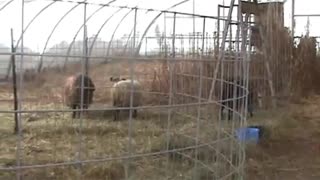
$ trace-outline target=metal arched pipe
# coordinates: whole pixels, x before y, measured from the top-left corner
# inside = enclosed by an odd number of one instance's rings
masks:
[[[123,54],[125,54],[129,41],[134,30],[134,29],[133,27],[127,39],[123,52]],[[148,11],[144,14],[146,14],[151,11]]]
[[[80,3],[74,6],[62,16],[56,24],[48,37],[46,42],[45,45],[44,49],[43,49],[42,53],[43,55],[47,47],[48,43],[52,36],[54,32],[58,26],[66,16],[74,10],[74,9],[80,5]],[[42,68],[43,62],[43,56],[41,56],[38,68],[38,72],[40,72]]]
[[[143,40],[145,37],[150,28],[155,22],[163,13],[163,11],[161,12],[156,16],[155,17],[148,26],[144,32],[142,36],[138,46],[137,47],[136,52],[136,56],[140,51],[140,50]],[[167,10],[169,10],[176,7],[189,1],[191,0],[184,0],[182,1],[181,1],[177,3],[166,9]]]
[[[178,6],[187,2],[191,0],[184,0],[182,1],[181,1],[173,5],[166,9],[166,11]],[[128,44],[132,34],[134,30],[134,29],[133,27],[127,39],[123,52],[123,54],[125,54],[127,47]],[[145,14],[149,13],[150,11],[151,10],[147,10]],[[141,42],[143,39],[142,37]],[[140,46],[139,48],[141,48]]]
[[[23,33],[25,33],[29,27],[34,21],[38,16],[39,18],[39,15],[55,3],[58,1],[55,1],[51,3],[46,6],[39,11],[31,20],[27,25],[24,30]],[[15,48],[17,48],[21,40],[22,36],[23,35],[21,35],[16,44]]]
[[[32,23],[34,22],[37,17],[39,17],[42,12],[44,12],[44,10],[48,9],[50,6],[57,2],[58,1],[54,1],[43,8],[35,15],[24,29],[23,32],[19,38],[15,46],[15,48],[16,50],[22,38],[22,34],[24,34]],[[12,61],[10,61],[7,69],[7,73],[6,78],[8,78],[11,70],[12,65]]]
[[[130,33],[127,39],[126,43],[124,47],[123,54],[125,54],[127,47],[128,44],[131,36],[134,30],[134,28],[133,28]]]
[[[64,68],[65,70],[66,66],[66,65],[68,61],[69,56],[71,52],[71,50],[75,42],[76,38],[80,32],[81,30],[84,26],[84,24],[82,24],[78,30],[73,38],[73,39],[68,48],[67,54],[64,65],[63,69]],[[109,1],[106,5],[102,6],[92,13],[86,20],[87,23],[96,13],[97,13],[105,7],[117,1],[118,0],[113,0]]]
[[[1,11],[14,1],[15,0],[10,0],[12,1],[7,2],[5,5],[0,8],[0,12]]]
[[[137,47],[136,52],[135,54],[138,55],[140,51],[140,50],[143,40],[150,28],[154,23],[162,14],[162,12],[158,14],[151,22],[145,30],[139,43]]]
[[[111,44],[113,40],[115,34],[120,25],[123,21],[134,9],[131,9],[129,12],[124,15],[117,25],[114,31],[110,40],[108,44],[107,51],[107,56],[106,54],[107,58],[109,55]]]
[[[134,29],[133,27],[127,39],[126,43],[124,47],[123,54],[125,54],[125,52],[126,52],[129,41],[134,30]],[[144,14],[146,14],[151,11],[148,11]]]
[[[94,45],[98,36],[103,28],[112,17],[116,14],[122,10],[124,9],[121,8],[119,9],[110,16],[101,26],[96,34],[90,47],[89,53],[89,57],[91,55]]]
[[[64,67],[65,68],[69,58],[69,56],[71,52],[71,50],[75,42],[76,38],[80,32],[81,30],[84,26],[84,24],[82,24],[78,30],[73,38],[71,43],[70,44],[68,48],[67,55],[65,60]],[[87,23],[96,13],[97,13],[105,7],[107,6],[102,6],[99,8],[90,15],[86,20]]]

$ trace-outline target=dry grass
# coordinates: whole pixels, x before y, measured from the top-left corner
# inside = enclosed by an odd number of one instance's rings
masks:
[[[37,116],[38,120],[24,122],[22,145],[22,164],[27,165],[38,164],[57,163],[76,160],[78,155],[80,137],[79,134],[79,121],[69,119],[70,116],[59,113],[51,113],[46,115]],[[129,142],[128,135],[128,121],[124,121],[114,122],[110,121],[111,117],[106,116],[105,119],[96,119],[85,118],[83,121],[83,127],[81,131],[82,136],[81,159],[86,160],[113,157],[117,158],[127,155],[127,147]],[[145,155],[139,158],[135,158],[130,161],[129,171],[131,178],[140,179],[162,179],[168,176],[174,179],[184,179],[193,174],[195,151],[190,149],[150,156]],[[167,114],[162,114],[166,118],[158,117],[160,114],[150,114],[144,113],[144,116],[134,120],[132,126],[131,153],[136,154],[164,152],[167,148],[167,124],[166,122]],[[183,117],[173,116],[171,124],[169,150],[183,148],[195,145],[196,127],[194,120]],[[85,179],[111,179],[115,180],[123,178],[127,161],[124,159],[116,159],[111,161],[83,164],[81,176]],[[0,163],[2,167],[10,167],[15,165],[16,155],[16,137],[12,135],[12,117],[6,116],[2,118],[2,128],[0,132],[2,140],[0,143]],[[32,168],[23,171],[24,179],[76,179],[78,172],[77,166],[58,166],[47,168]],[[216,166],[215,161],[215,151],[211,147],[205,146],[198,149],[199,161],[212,168]],[[215,127],[205,122],[202,122],[199,137],[199,144],[211,142],[216,139],[214,131]],[[16,176],[12,172],[0,171],[0,179],[12,179]],[[226,156],[231,154],[227,151],[222,151]],[[230,146],[232,140],[228,140],[228,145],[225,149]],[[228,173],[225,168],[223,173]],[[169,156],[169,164],[166,163]],[[175,171],[170,170],[174,167]]]
[[[196,103],[199,96],[200,87],[200,83],[202,84],[201,89],[201,98],[208,99],[211,88],[215,67],[216,69],[217,60],[212,57],[205,57],[200,60],[194,59],[188,59],[188,61],[173,61],[169,62],[165,61],[161,62],[158,66],[154,66],[154,74],[151,91],[159,92],[167,94],[173,93],[175,98],[173,99],[174,103]],[[226,79],[227,78],[234,77],[233,71],[235,66],[239,66],[240,65],[233,62],[222,62],[224,65],[224,70],[223,78],[221,76],[221,67],[218,71],[216,84],[214,93],[213,98],[217,97],[221,94],[220,90],[220,86],[222,85],[221,79]],[[169,84],[172,83],[172,86]]]
[[[269,127],[270,133],[265,142],[256,147],[249,147],[248,170],[249,179],[286,179],[294,178],[292,171],[302,177],[318,178],[315,165],[320,162],[319,159],[307,157],[305,152],[314,153],[314,145],[310,143],[310,139],[318,141],[320,137],[318,116],[315,112],[318,107],[318,99],[316,101],[292,105],[283,109],[258,113],[251,123],[265,124]],[[222,176],[227,174],[231,171],[228,163],[221,159],[218,167],[215,145],[200,147],[197,152],[200,162],[196,170],[194,158],[197,154],[193,149],[150,156],[145,156],[133,159],[129,162],[121,158],[104,162],[83,164],[81,168],[82,172],[81,176],[85,179],[122,179],[128,171],[132,179],[163,179],[167,177],[174,179],[190,179],[196,171],[202,179],[211,179],[214,175],[205,167],[209,167],[215,171],[219,170]],[[73,161],[77,158],[80,138],[79,121],[70,119],[70,113],[25,114],[23,123],[22,156],[24,165],[55,163]],[[140,111],[139,118],[133,121],[132,127],[131,152],[135,154],[144,153],[153,153],[182,148],[194,145],[197,131],[196,120],[197,111],[195,107],[172,108],[172,115],[170,124],[167,123],[168,109],[153,109]],[[111,111],[92,111],[83,119],[81,156],[83,160],[113,157],[122,157],[128,154],[128,121],[111,122]],[[61,94],[63,81],[67,76],[75,73],[80,65],[71,65],[65,72],[49,69],[41,75],[41,84],[34,81],[26,83],[23,92],[24,101],[23,105],[24,109],[58,109],[65,108],[62,103],[63,99]],[[168,104],[169,80],[168,64],[164,62],[152,62],[148,63],[136,63],[134,69],[136,75],[135,78],[143,82],[146,105],[153,105]],[[200,80],[198,76],[200,63],[183,62],[174,64],[174,76],[175,94],[174,103],[185,103],[196,102]],[[109,77],[120,75],[129,77],[129,66],[125,62],[115,64],[93,65],[90,74],[97,87],[92,107],[101,107],[110,106],[109,90],[112,85],[109,81]],[[1,120],[0,135],[3,140],[0,144],[0,166],[5,167],[15,166],[16,154],[16,137],[12,135],[13,119],[12,114],[1,114]],[[23,171],[24,179],[75,179],[80,176],[78,166],[58,166],[47,168],[31,168]],[[207,143],[216,139],[217,124],[211,121],[217,113],[215,107],[204,106],[200,108],[202,116],[207,115],[200,123],[199,143]],[[0,88],[0,99],[12,99],[11,86]],[[232,143],[229,139],[222,147],[222,154],[229,158],[233,157],[234,153],[229,150]],[[203,99],[208,96],[211,80],[204,78]],[[0,171],[0,179],[14,179],[14,172]],[[213,64],[204,64],[205,69],[203,76],[212,77]],[[222,138],[227,138],[231,128],[227,125],[222,125]],[[299,87],[311,82],[305,80],[316,76],[312,74],[299,84]],[[2,103],[1,109],[12,109],[12,105],[8,103]],[[234,65],[230,64],[225,66],[230,72]],[[168,137],[166,132],[170,130],[170,143],[167,144]],[[185,97],[186,93],[195,97]],[[289,154],[288,149],[295,149]],[[129,117],[125,113],[122,117]],[[303,73],[298,70],[296,74]],[[304,54],[305,50],[299,53]],[[311,66],[304,66],[306,69]]]
[[[170,124],[168,124],[168,109],[152,109],[139,111],[139,117],[132,122],[131,140],[128,136],[129,126],[127,119],[128,115],[123,112],[123,121],[113,122],[110,111],[92,111],[83,119],[80,132],[80,120],[71,120],[71,113],[36,113],[23,115],[23,135],[21,143],[21,157],[23,165],[28,165],[58,163],[74,161],[79,157],[79,144],[81,140],[81,160],[112,158],[116,159],[97,163],[89,163],[81,165],[82,175],[79,174],[79,166],[58,166],[43,168],[32,168],[21,171],[25,179],[75,179],[81,175],[85,179],[110,179],[115,180],[123,178],[128,171],[131,179],[163,179],[167,177],[174,179],[187,179],[193,176],[195,171],[195,161],[196,151],[190,149],[175,151],[177,149],[196,145],[197,129],[197,107],[173,108]],[[62,85],[65,78],[69,75],[76,73],[77,65],[71,65],[65,73],[58,70],[49,69],[41,75],[42,85],[34,81],[25,83],[23,91],[23,108],[30,110],[50,109],[54,110],[67,108],[63,105]],[[109,77],[115,75],[129,76],[128,64],[105,64],[107,65],[92,66],[90,74],[97,87],[94,97],[94,103],[91,108],[110,106],[109,89],[111,85]],[[0,135],[3,140],[0,143],[0,167],[11,167],[16,165],[17,137],[12,134],[13,126],[13,115],[2,113]],[[167,96],[154,90],[154,67],[163,66],[158,63],[137,63],[134,69],[137,79],[143,82],[146,92],[153,92],[154,94],[144,93],[147,105],[157,105],[167,103]],[[201,109],[202,118],[199,122],[200,131],[198,135],[199,144],[204,143],[210,143],[217,139],[216,134],[217,126],[214,121],[212,107],[204,105]],[[208,171],[208,167],[217,171],[215,145],[199,147],[198,156],[200,161],[198,165],[199,171],[198,175],[204,178],[214,176]],[[220,152],[227,157],[234,153],[227,150],[233,144],[227,132],[231,130],[227,125],[222,129],[221,138],[228,138]],[[0,87],[0,95],[2,99],[12,100],[11,86]],[[15,171],[0,171],[0,179],[15,179]],[[131,141],[130,152],[134,154],[146,154],[128,161],[122,157],[128,155],[129,141]],[[229,173],[228,164],[225,160],[220,160],[225,166],[221,167],[221,176]],[[6,103],[2,103],[0,109],[5,110],[12,109],[11,100]],[[160,153],[157,155],[147,156],[148,153]],[[163,153],[167,150],[174,150],[170,153]],[[168,137],[170,141],[167,147]]]
[[[317,155],[320,151],[320,121],[319,119],[320,115],[318,110],[320,107],[320,96],[312,96],[312,97],[304,100],[297,104],[291,104],[284,108],[273,111],[266,112],[251,122],[253,124],[264,124],[268,129],[267,137],[263,140],[259,146],[251,147],[248,148],[247,163],[247,167],[248,179],[281,179],[285,180],[294,179],[299,179],[314,180],[319,179],[320,175],[319,170],[320,159]]]

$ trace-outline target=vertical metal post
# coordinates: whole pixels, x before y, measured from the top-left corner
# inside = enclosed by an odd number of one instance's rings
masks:
[[[85,75],[89,75],[89,64],[88,49],[88,42],[87,29],[87,25],[84,26],[84,32],[85,30],[84,35],[84,47],[85,63]]]
[[[184,37],[181,33],[180,35],[180,56],[181,54],[184,58],[184,44],[183,39]]]
[[[292,0],[292,13],[291,11],[292,15],[291,13],[292,20],[291,24],[292,30],[291,34],[292,32],[292,38],[294,38],[295,30],[295,0]]]
[[[206,57],[208,54],[208,45],[209,43],[208,42],[210,37],[208,33],[209,32],[206,32],[205,37],[205,42],[206,40],[205,47],[206,50],[205,51]]]
[[[166,30],[166,12],[164,12],[164,44],[165,48],[164,46],[165,50],[165,58],[167,58],[167,52],[168,54],[167,49],[167,45]]]
[[[194,58],[195,56],[195,35],[196,37],[195,30],[195,16],[193,16],[193,49],[192,47],[193,51],[192,49],[193,53],[192,57]],[[195,14],[195,0],[193,0],[193,14]]]
[[[222,17],[224,20],[226,18],[225,13],[225,1],[223,0],[223,2],[222,6],[223,4],[222,13],[223,14]],[[223,23],[224,29],[226,25],[226,21],[222,21],[225,23]]]
[[[172,114],[172,109],[171,105],[173,105],[173,95],[174,97],[173,91],[174,79],[173,81],[174,76],[173,69],[174,65],[173,64],[172,58],[170,58],[169,65],[169,99],[168,106],[169,104],[168,111],[167,127],[166,134],[166,149],[167,151],[170,150],[170,130]],[[174,52],[175,44],[174,46],[175,40],[175,29],[176,17],[176,13],[174,13],[173,30],[172,45],[172,49],[173,57],[175,57]],[[169,166],[169,154],[168,154],[166,162],[166,172],[168,172],[170,167]]]
[[[222,52],[220,53],[219,51],[219,54],[216,66],[214,72],[214,76],[211,85],[209,96],[209,101],[213,100],[212,99],[214,89],[219,68],[221,61],[224,57],[225,53],[224,48],[225,50],[225,43],[228,32],[228,28],[230,24],[232,15],[233,8],[235,1],[236,0],[231,0],[230,4],[230,8],[228,14],[228,16],[226,24],[224,28],[223,37],[221,47]]]
[[[236,62],[235,69],[234,69],[236,77],[240,74],[239,72],[240,66],[241,68],[241,63],[246,63],[246,59],[243,58],[245,57],[241,57],[240,48],[239,43],[240,45],[240,29],[242,26],[240,18],[242,18],[241,6],[241,2],[239,0],[239,3],[237,11],[237,24],[236,29],[235,46],[236,58]],[[238,148],[238,157],[235,157],[235,166],[240,166],[241,158],[242,157],[241,154],[241,142]],[[238,173],[239,178],[243,178],[242,176],[242,172],[240,172],[244,169],[240,169]],[[242,81],[247,77],[243,77],[240,75],[241,84],[239,85],[243,85]],[[242,105],[242,103],[239,103],[234,101],[233,103],[233,107],[236,107],[236,103]],[[244,122],[244,119],[240,119],[240,128],[243,120]],[[233,161],[233,157],[231,153],[231,162]],[[241,41],[242,43],[246,43],[246,41]],[[236,93],[234,91],[234,98]],[[233,118],[235,115],[236,114],[233,114]],[[244,117],[239,117],[242,118],[246,118]],[[237,120],[236,122],[238,122]],[[244,73],[243,74],[244,76]],[[236,150],[235,151],[236,153]]]
[[[18,123],[17,134],[18,132],[17,139],[17,143],[16,164],[17,162],[16,166],[19,167],[21,166],[22,154],[22,146],[21,142],[23,137],[22,136],[22,123],[21,125],[22,119],[22,114],[21,112],[22,108],[22,104],[21,99],[24,99],[22,98],[23,82],[23,77],[24,71],[23,67],[24,63],[24,26],[25,2],[24,0],[21,0],[21,34],[21,55],[19,72],[20,74],[18,94],[18,110],[17,108],[18,114]],[[22,178],[21,175],[21,169],[17,169],[16,174],[16,179],[19,180]]]
[[[246,87],[249,91],[248,93],[249,93],[251,89],[249,89],[250,85],[250,71],[251,53],[251,47],[250,49],[249,47],[249,52],[244,55],[243,58],[245,58],[245,61],[244,61],[246,68],[245,74],[246,82],[247,82]],[[240,127],[248,126],[247,125],[247,116],[248,98],[249,94],[248,94],[248,95],[245,102],[245,112],[243,121],[240,121]],[[240,143],[240,151],[244,152],[239,154],[242,155],[241,161],[245,161],[245,149],[246,147],[244,142]],[[245,171],[243,166],[241,166],[240,172],[242,178],[244,175],[244,171]],[[251,42],[251,38],[249,38],[249,41],[248,44],[250,48]],[[251,37],[251,33],[253,32],[249,31],[249,37]],[[246,43],[247,41],[245,41],[241,43]],[[241,1],[240,3],[239,2],[241,8]],[[246,31],[248,31],[247,28]]]
[[[245,76],[244,78],[245,72],[246,71],[241,71],[241,64],[245,62],[246,58],[240,58],[240,45],[239,47],[240,39],[240,29],[242,21],[241,22],[240,17],[242,17],[241,10],[241,2],[239,2],[239,5],[237,11],[237,20],[236,33],[235,40],[236,46],[234,47],[236,53],[234,58],[233,67],[233,76],[232,74],[233,80],[233,88],[229,90],[233,93],[232,97],[233,95],[232,106],[233,107],[232,118],[231,131],[234,132],[236,126],[237,128],[239,123],[240,124],[244,117],[242,116],[243,114],[241,108],[239,111],[239,107],[243,107],[243,103],[241,103],[246,101],[242,99],[244,98],[239,99],[238,100],[239,96],[243,96],[245,91],[244,87],[246,87]],[[234,143],[230,141],[230,161],[232,166],[237,166],[237,163],[239,159],[239,157],[234,157],[234,153],[238,147],[234,147]],[[232,179],[236,179],[241,177],[240,175],[240,171],[237,172],[239,173],[235,173],[232,177]],[[244,40],[243,39],[242,43],[246,43],[248,41]],[[235,112],[238,111],[239,115]],[[230,34],[231,32],[231,26],[230,28]],[[237,127],[236,125],[237,122]]]
[[[241,45],[241,49],[242,53],[246,53],[246,47],[245,43],[247,40],[247,24],[249,17],[249,16],[247,13],[245,16],[245,22],[243,22],[243,19],[241,15],[241,19],[242,29],[241,27],[242,34],[241,32],[242,36],[241,34],[242,38],[242,42],[243,42]],[[260,32],[262,32],[261,30]]]
[[[202,46],[202,50],[200,58],[200,62],[197,63],[200,63],[199,68],[199,84],[198,95],[198,99],[197,118],[196,132],[196,136],[195,160],[195,169],[194,173],[195,179],[198,179],[198,151],[199,137],[200,126],[201,108],[202,96],[203,76],[203,63],[205,63],[201,60],[203,60],[204,51],[203,50],[205,46],[205,29],[206,19],[204,16],[203,21],[203,27]]]
[[[204,16],[203,21],[203,29],[202,44],[202,50],[201,54],[202,58],[204,54],[205,42],[205,34],[206,28],[205,30],[206,26],[205,27],[206,23],[206,19]]]
[[[133,88],[134,72],[133,70],[134,62],[136,60],[132,59],[130,61],[129,59],[130,71],[131,86],[130,95],[130,107],[129,111],[128,128],[128,145],[127,150],[129,155],[133,154],[132,153],[132,123],[133,99],[133,93],[136,89]],[[134,24],[133,39],[133,43],[132,52],[134,53],[135,51],[136,37],[137,19],[137,8],[135,8],[134,19]],[[129,167],[131,159],[128,159],[126,164],[125,167],[125,179],[129,179],[130,171],[129,172]],[[135,54],[134,54],[131,55],[135,56]],[[138,51],[137,54],[139,53]]]
[[[137,12],[137,8],[135,8],[134,20],[134,24],[133,39],[133,43],[132,41],[133,45],[132,47],[134,48],[132,48],[133,52],[132,53],[136,52],[135,51],[136,39],[137,38],[136,35],[137,35],[136,32],[136,25],[137,21],[136,20]],[[138,51],[137,54],[139,53]]]
[[[146,36],[145,43],[145,56],[147,56],[147,38]]]
[[[196,45],[197,49],[196,51],[197,53],[197,57],[199,54],[198,50],[199,52],[199,37],[201,36],[200,32],[197,32],[196,34],[197,44],[196,42],[197,46]]]
[[[208,99],[210,100],[208,101],[212,101],[212,98],[215,87],[215,85],[219,70],[219,67],[222,67],[220,68],[221,76],[221,81],[222,79],[223,81],[224,73],[224,63],[221,61],[224,59],[225,53],[225,45],[228,32],[228,28],[231,22],[232,13],[235,0],[231,0],[228,15],[227,21],[225,23],[222,40],[221,47],[221,53],[219,50],[217,62],[215,66],[216,66],[214,70],[213,79],[211,83],[211,86]],[[217,138],[220,139],[221,135],[221,129],[219,128],[221,125],[221,112],[219,111],[217,127]],[[220,153],[220,151],[221,145],[219,141],[217,144],[216,152],[217,162],[219,165],[220,157],[219,159]],[[222,81],[220,83],[220,100],[223,99],[222,94],[223,91],[225,86],[223,85],[226,84]],[[216,178],[219,178],[219,170],[215,175]],[[218,18],[218,22],[220,19],[221,18]],[[223,104],[219,105],[222,106],[222,105]]]
[[[78,150],[77,154],[78,154],[77,158],[79,174],[78,175],[78,179],[82,179],[81,158],[82,160],[81,154],[82,156],[82,137],[83,119],[84,99],[84,75],[87,75],[87,65],[86,67],[87,59],[87,35],[86,16],[86,9],[87,5],[88,4],[84,3],[84,12],[83,19],[84,17],[83,26],[83,57],[81,61],[81,90],[80,105],[80,109],[75,109],[80,112],[79,129],[78,133],[79,141]]]
[[[241,12],[238,12],[238,20],[240,24],[240,29],[242,38],[241,43],[242,41],[241,48],[241,57],[242,57],[244,62],[245,62],[248,60],[246,59],[247,55],[247,51],[246,53],[247,48],[246,43],[247,43],[248,35],[248,22],[250,18],[250,15],[248,14],[245,15],[245,20],[243,23],[243,17]],[[246,74],[248,70],[245,63],[243,63],[242,66],[242,68],[239,67],[243,74],[246,75]],[[240,2],[239,2],[239,7],[240,11],[242,7],[242,3]],[[250,37],[249,35],[249,41],[251,38]],[[250,44],[249,45],[250,47]]]
[[[10,71],[12,67],[12,63],[10,62],[9,61],[9,66],[8,66],[6,75],[5,79],[8,80],[9,78]]]
[[[163,49],[162,44],[163,42],[161,41],[163,41],[160,31],[158,36],[159,40],[159,55],[161,58],[162,52],[162,47]]]
[[[243,24],[243,17],[241,12],[238,12],[238,20],[241,26],[240,27],[240,31],[242,36],[245,36],[245,38],[242,38],[241,51],[241,56],[243,59],[243,64],[244,68],[243,69],[243,73],[245,81],[244,80],[244,85],[246,89],[250,91],[249,86],[250,88],[249,70],[250,72],[249,66],[250,68],[250,61],[251,55],[250,57],[251,52],[251,48],[250,48],[248,53],[246,53],[247,34],[250,37],[252,36],[251,35],[250,30],[248,34],[248,25],[247,23],[249,18],[249,14],[245,16],[245,21]],[[240,155],[238,159],[239,163],[241,163],[246,160],[245,159],[245,143],[241,142],[239,147],[239,155]],[[243,103],[245,108],[244,113],[243,119],[244,120],[240,121],[240,127],[246,126],[247,115],[248,97],[248,95]],[[239,176],[243,178],[240,179],[243,179],[244,174],[244,170],[242,166],[240,170],[239,168]],[[242,5],[241,1],[240,3],[239,1],[239,9],[241,9]],[[249,47],[251,43],[251,38],[250,38],[248,43]]]
[[[16,111],[18,110],[18,106],[17,93],[16,70],[15,59],[15,55],[13,54],[11,56],[12,71],[13,87],[14,104],[14,111]],[[18,116],[17,112],[15,112],[14,115],[15,124],[14,129],[14,133],[18,133]],[[14,53],[16,52],[15,49],[14,44],[13,29],[11,29],[11,52]]]
[[[216,43],[217,41],[217,48],[216,46],[217,50],[216,52],[219,53],[220,47],[219,49],[220,45],[220,5],[218,5],[218,11],[216,12],[218,12],[217,27],[217,37],[216,35],[217,39]]]
[[[232,37],[233,39],[232,34],[232,24],[231,24],[229,29],[230,33],[229,42],[229,49],[231,53],[232,47]]]
[[[176,13],[174,13],[173,27],[173,31],[172,44],[172,57],[175,58],[175,38],[176,34],[175,36],[176,26]]]

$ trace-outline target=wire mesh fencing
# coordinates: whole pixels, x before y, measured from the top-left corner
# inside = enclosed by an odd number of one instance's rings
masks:
[[[6,179],[240,179],[244,177],[244,144],[236,138],[235,131],[246,124],[247,110],[250,105],[248,98],[249,62],[250,58],[248,18],[243,17],[234,0],[230,3],[228,17],[218,17],[179,12],[169,10],[184,2],[175,2],[165,10],[145,9],[136,7],[112,5],[112,3],[100,4],[92,2],[60,1],[8,1],[0,12],[0,18],[7,16],[4,12],[17,18],[17,29],[12,29],[11,49],[0,53],[7,67],[5,73],[9,81],[1,86],[1,120],[0,177]],[[222,32],[217,33],[216,24],[221,24]],[[17,11],[20,17],[14,16]]]

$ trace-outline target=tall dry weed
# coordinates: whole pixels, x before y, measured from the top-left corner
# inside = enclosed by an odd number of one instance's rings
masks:
[[[316,41],[313,37],[303,36],[300,40],[299,44],[297,46],[294,50],[294,63],[292,67],[293,73],[293,81],[295,82],[292,87],[297,94],[302,97],[306,97],[314,93],[320,93],[320,84],[318,83],[317,82],[320,77],[319,61],[317,61],[317,54],[316,45]]]

